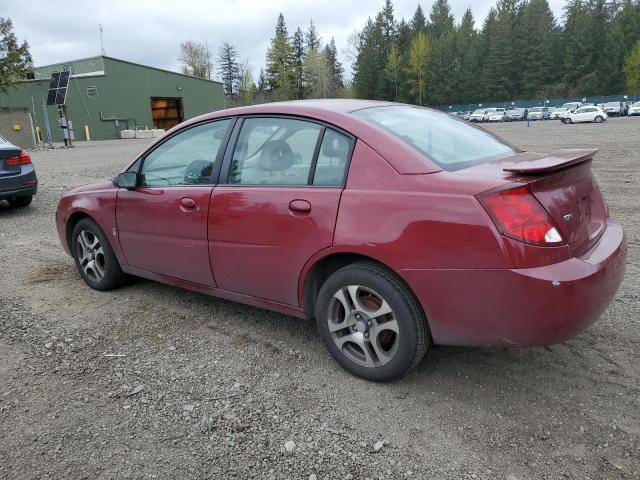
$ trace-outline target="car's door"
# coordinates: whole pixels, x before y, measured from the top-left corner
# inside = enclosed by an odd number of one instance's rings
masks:
[[[234,119],[223,119],[197,125],[178,132],[157,146],[132,167],[139,170],[139,184],[134,190],[120,189],[117,196],[116,217],[119,241],[128,265],[135,268],[207,286],[215,286],[210,264],[207,242],[207,222],[210,197],[220,168],[225,145],[231,130]]]
[[[250,117],[238,121],[227,152],[219,184],[213,191],[209,213],[209,245],[213,271],[219,288],[233,292],[295,306],[299,305],[297,291],[301,271],[306,262],[316,253],[331,246],[339,203],[345,180],[354,139],[345,133],[312,121],[282,117]]]
[[[573,121],[577,123],[585,121],[585,117],[587,114],[587,108],[579,108],[574,112],[573,117]]]

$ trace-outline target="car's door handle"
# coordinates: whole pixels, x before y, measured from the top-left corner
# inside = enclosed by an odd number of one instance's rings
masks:
[[[187,197],[185,197],[180,200],[180,205],[185,208],[188,209],[195,209],[196,207],[196,203],[194,199]]]
[[[289,205],[289,209],[293,212],[304,213],[310,212],[311,210],[311,205],[308,201],[299,199],[295,199],[297,200],[292,200]]]

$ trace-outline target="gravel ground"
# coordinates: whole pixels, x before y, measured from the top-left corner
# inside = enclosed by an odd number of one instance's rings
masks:
[[[88,289],[59,245],[53,220],[58,197],[71,186],[110,176],[146,143],[137,140],[105,142],[32,154],[42,184],[32,207],[13,211],[0,203],[0,478],[166,478],[381,479],[394,478],[509,479],[640,479],[640,118],[622,118],[599,125],[561,125],[556,122],[490,125],[490,129],[528,150],[548,151],[564,147],[599,147],[595,168],[613,215],[625,225],[630,247],[626,280],[610,308],[592,328],[569,342],[546,348],[435,348],[410,376],[391,384],[373,384],[353,377],[341,370],[321,345],[313,323],[142,280],[115,292],[101,293]]]

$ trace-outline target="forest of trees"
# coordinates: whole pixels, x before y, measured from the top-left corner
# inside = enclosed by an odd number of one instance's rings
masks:
[[[555,17],[547,0],[498,0],[478,28],[470,8],[456,21],[447,0],[435,0],[427,16],[419,4],[411,20],[395,18],[392,0],[386,0],[384,7],[359,31],[352,34],[343,52],[353,63],[353,77],[344,74],[334,39],[324,44],[312,21],[304,31],[298,27],[291,36],[280,13],[264,64],[256,80],[247,61],[242,62],[235,46],[225,42],[218,52],[216,71],[231,105],[277,100],[349,96],[430,105],[615,94],[640,91],[640,0],[567,0],[561,20]],[[185,65],[185,73],[212,72],[211,56],[203,45],[191,44],[190,48],[206,65]],[[183,58],[190,58],[188,44],[183,44]]]
[[[639,87],[633,75],[627,75],[629,82],[625,85],[625,71],[633,67],[633,47],[640,39],[640,0],[569,0],[564,6],[564,22],[560,25],[546,0],[498,0],[477,30],[470,8],[457,23],[446,0],[436,0],[427,18],[419,5],[410,21],[395,19],[391,1],[387,0],[384,7],[357,37],[357,53],[353,81],[354,95],[361,98],[395,100],[412,103],[439,105],[524,99],[617,94]],[[415,66],[417,51],[426,52],[427,62],[420,61],[420,67]]]
[[[338,59],[338,52],[333,38],[324,46],[312,20],[304,32],[300,27],[290,36],[282,13],[278,18],[274,36],[266,54],[265,64],[255,81],[252,70],[247,60],[241,61],[236,47],[225,41],[219,49],[216,62],[212,64],[212,57],[206,45],[187,42],[181,44],[181,58],[184,73],[205,78],[214,78],[210,73],[205,76],[205,72],[217,71],[217,77],[223,84],[226,98],[229,105],[293,99],[341,97],[350,95],[344,84],[344,70]]]

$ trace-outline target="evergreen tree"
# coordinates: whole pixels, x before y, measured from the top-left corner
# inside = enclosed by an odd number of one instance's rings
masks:
[[[257,91],[258,93],[263,95],[267,93],[269,89],[269,85],[263,68],[261,68],[260,71],[259,78],[258,76]]]
[[[382,98],[381,82],[378,80],[382,71],[380,59],[385,59],[383,54],[380,27],[378,23],[375,23],[369,18],[359,38],[360,42],[358,50],[358,55],[354,67],[354,73],[353,86],[355,94],[358,98],[371,99]]]
[[[429,18],[429,23],[427,26],[427,31],[430,41],[434,41],[440,38],[440,37],[453,31],[455,21],[447,0],[436,0],[432,7]]]
[[[426,31],[426,18],[420,4],[418,4],[417,8],[414,14],[410,23],[410,27],[413,33],[415,34],[419,32],[423,32]]]
[[[588,16],[581,0],[570,0],[565,6],[565,23],[562,35],[562,41],[565,46],[564,55],[564,80],[568,87],[571,94],[576,94],[579,80],[584,77],[590,67],[588,60],[589,56],[587,51],[588,21]]]
[[[295,94],[295,84],[293,60],[293,49],[288,34],[284,16],[280,13],[275,30],[275,36],[271,41],[266,57],[266,77],[272,91],[275,100],[285,100],[294,98]]]
[[[4,18],[0,17],[0,93],[7,92],[8,88],[18,80],[26,78],[27,72],[31,70],[32,66],[32,58],[29,51],[29,45],[25,40],[20,46],[13,31],[12,21],[8,18]]]
[[[625,86],[625,77],[620,66],[625,63],[625,58],[640,38],[640,3],[632,0],[625,0],[622,6],[616,13],[611,22],[611,27],[607,30],[599,67],[599,74],[603,84],[603,93],[612,94],[623,92]]]
[[[294,84],[295,98],[300,99],[305,98],[305,93],[303,75],[303,65],[305,50],[304,34],[300,28],[298,28],[295,33],[292,40],[292,61],[294,73]]]
[[[430,103],[439,104],[450,103],[453,93],[454,80],[456,76],[456,58],[454,28],[454,19],[447,0],[437,0],[434,4],[430,13],[430,19],[427,29],[428,40],[431,46],[431,54],[428,67],[429,73],[427,81],[429,94],[428,99]]]
[[[242,79],[240,71],[240,67],[238,61],[238,55],[236,47],[227,42],[224,41],[218,52],[218,71],[223,84],[224,91],[228,98],[232,98],[238,91],[237,87]]]
[[[307,50],[314,49],[318,52],[320,50],[321,40],[317,33],[316,27],[311,19],[309,27],[305,35],[306,48]]]
[[[521,76],[521,87],[518,93],[525,98],[534,98],[542,86],[551,83],[556,80],[557,68],[554,56],[554,49],[557,31],[554,16],[546,0],[532,0],[525,6],[521,22],[521,31],[520,36],[525,40],[521,44],[519,54],[526,60],[522,63]]]
[[[335,96],[339,90],[343,87],[343,68],[341,62],[338,61],[337,50],[334,37],[332,37],[330,42],[326,46],[323,53],[324,53],[329,68],[331,92],[331,96]]]
[[[457,83],[455,90],[455,102],[471,102],[478,98],[478,90],[479,82],[477,81],[478,63],[478,37],[475,27],[475,23],[471,9],[466,9],[456,33],[457,41],[456,49],[458,56],[459,68],[456,75]]]
[[[506,100],[512,95],[512,67],[510,62],[513,54],[512,46],[514,21],[516,13],[516,0],[498,0],[497,9],[491,9],[484,24],[482,34],[484,51],[481,56],[483,60],[481,64],[481,76],[484,87],[484,98],[488,101]]]

